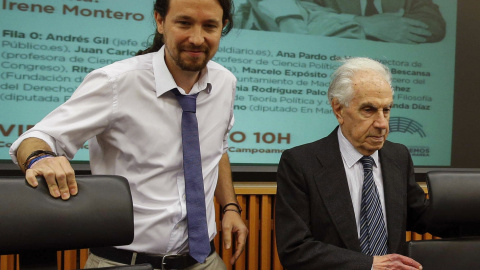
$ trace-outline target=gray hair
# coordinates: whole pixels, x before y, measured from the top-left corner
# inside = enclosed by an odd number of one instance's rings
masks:
[[[335,97],[341,105],[348,106],[349,102],[353,99],[353,86],[352,79],[355,73],[356,72],[362,70],[372,70],[378,72],[378,74],[384,76],[385,80],[391,85],[391,75],[390,71],[388,67],[372,59],[364,57],[356,57],[343,60],[344,63],[332,74],[331,78],[331,82],[328,91],[328,97],[330,104]],[[393,94],[393,88],[392,90],[392,96]]]

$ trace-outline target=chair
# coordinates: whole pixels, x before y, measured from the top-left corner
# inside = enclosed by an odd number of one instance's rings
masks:
[[[408,243],[408,256],[421,263],[424,269],[446,270],[455,269],[480,269],[480,260],[477,259],[480,252],[480,238],[478,237],[480,229],[480,172],[441,171],[427,172],[427,183],[431,212],[431,219],[432,223],[452,228],[451,233],[456,237],[433,240],[412,241]]]
[[[92,247],[125,245],[133,242],[133,209],[130,189],[126,179],[119,176],[93,175],[95,176],[76,176],[79,190],[79,194],[66,201],[54,198],[49,194],[46,182],[43,178],[38,177],[39,185],[35,188],[30,187],[23,177],[0,177],[0,254],[19,254],[20,269],[57,269],[57,250],[79,249]],[[113,267],[112,269],[152,269],[150,265],[140,265],[139,266]]]

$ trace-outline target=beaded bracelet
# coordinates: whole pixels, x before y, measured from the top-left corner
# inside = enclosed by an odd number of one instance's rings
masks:
[[[57,156],[57,154],[51,151],[43,150],[35,150],[37,151],[33,151],[26,159],[23,165],[24,167],[28,169],[29,167],[26,165],[31,163],[30,160],[31,159],[39,155],[44,154],[49,155],[55,157]]]
[[[42,155],[35,158],[31,160],[26,168],[27,169],[29,169],[36,163],[40,160],[46,158],[51,158],[55,157],[49,154],[45,154],[47,155]]]

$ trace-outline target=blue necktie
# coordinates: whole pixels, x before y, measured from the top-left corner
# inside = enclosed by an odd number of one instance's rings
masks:
[[[183,95],[176,89],[171,90],[175,95],[183,111],[181,124],[182,130],[183,160],[186,199],[187,217],[188,230],[189,252],[192,257],[198,262],[203,263],[206,259],[210,252],[210,247],[206,214],[205,195],[202,171],[198,127],[196,115],[196,99],[198,94],[192,95]]]
[[[360,160],[363,166],[364,172],[364,182],[362,190],[361,210],[360,217],[360,242],[362,253],[372,256],[384,255],[388,253],[387,238],[386,228],[381,205],[377,188],[376,187],[373,176],[373,167],[374,161],[372,157],[368,156],[364,156]]]

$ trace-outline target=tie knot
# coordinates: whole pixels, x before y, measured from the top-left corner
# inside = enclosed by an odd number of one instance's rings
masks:
[[[361,164],[362,163],[364,170],[367,169],[371,170],[373,167],[374,161],[372,157],[370,156],[363,156],[360,160]]]
[[[190,112],[195,113],[196,111],[196,99],[198,95],[198,93],[194,95],[182,95],[176,88],[172,90],[171,90],[175,95],[181,107],[184,112]]]

